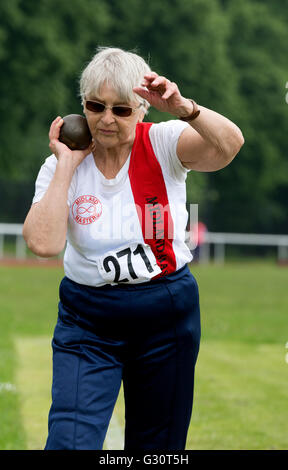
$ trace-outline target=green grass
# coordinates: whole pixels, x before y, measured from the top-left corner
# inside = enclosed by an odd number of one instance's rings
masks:
[[[20,362],[16,349],[16,338],[30,336],[52,335],[57,313],[57,296],[58,284],[62,276],[62,270],[58,269],[35,267],[12,267],[0,266],[0,383],[10,383],[15,384]],[[0,394],[0,414],[1,418],[0,435],[0,449],[6,450],[23,449],[27,448],[26,430],[22,418],[22,412],[21,391],[16,383],[16,392],[10,392],[4,389]]]
[[[202,321],[202,339],[196,371],[194,407],[187,442],[187,449],[288,449],[288,427],[287,386],[288,364],[284,361],[287,350],[285,346],[288,340],[287,315],[288,300],[287,283],[287,268],[279,267],[272,263],[228,263],[224,266],[211,265],[207,266],[194,265],[191,269],[199,284]],[[1,418],[0,435],[0,449],[43,449],[47,432],[47,416],[50,404],[51,372],[51,352],[50,343],[57,316],[58,288],[63,272],[61,268],[37,267],[16,267],[0,266],[0,414]],[[115,417],[123,429],[124,423],[124,405],[122,391],[115,409]]]
[[[284,449],[288,447],[287,404],[287,365],[283,359],[283,347],[272,344],[255,345],[245,343],[209,341],[203,343],[198,363],[196,377],[194,410],[187,445],[191,449],[221,449],[238,450],[249,449],[255,450],[268,449]]]

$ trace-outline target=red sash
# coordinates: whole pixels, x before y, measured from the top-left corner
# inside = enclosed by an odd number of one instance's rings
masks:
[[[174,236],[174,229],[173,220],[171,215],[166,187],[161,167],[156,157],[151,144],[149,136],[149,129],[153,123],[139,123],[136,128],[136,135],[132,150],[129,169],[129,174],[130,182],[145,243],[149,244],[158,264],[162,272],[154,277],[157,278],[172,273],[176,270],[176,259],[172,244]]]

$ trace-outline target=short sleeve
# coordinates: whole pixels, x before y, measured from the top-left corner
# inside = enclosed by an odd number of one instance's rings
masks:
[[[180,120],[169,120],[171,121],[162,122],[157,124],[153,124],[150,129],[149,134],[152,146],[155,154],[163,170],[167,172],[174,180],[180,183],[184,182],[186,180],[187,174],[190,170],[183,166],[177,154],[177,146],[179,138],[182,133],[190,124]]]
[[[54,154],[45,159],[44,163],[41,167],[38,174],[35,184],[35,191],[32,203],[38,202],[42,199],[46,192],[54,175],[56,169],[57,163],[57,159]],[[73,179],[68,192],[68,198],[67,203],[70,207],[73,193]]]

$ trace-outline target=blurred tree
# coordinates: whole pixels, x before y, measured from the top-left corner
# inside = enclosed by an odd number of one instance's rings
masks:
[[[51,121],[59,114],[64,115],[71,112],[81,112],[80,102],[77,98],[79,73],[90,53],[95,50],[97,41],[101,41],[111,23],[105,0],[84,0],[64,0],[60,2],[56,0],[11,0],[0,3],[0,80],[2,96],[1,100],[0,157],[0,171],[13,178],[34,177],[41,160],[48,153],[48,132]],[[97,38],[95,42],[95,31]]]
[[[199,216],[205,220],[210,230],[288,232],[286,208],[288,194],[286,149],[287,121],[287,105],[285,101],[287,76],[287,0],[279,1],[243,0],[239,2],[224,0],[168,0],[164,2],[157,0],[143,2],[139,0],[68,0],[10,0],[0,4],[0,82],[2,95],[0,105],[1,114],[0,139],[0,174],[14,180],[34,180],[42,162],[49,153],[48,134],[50,123],[55,116],[82,111],[78,93],[78,82],[81,71],[94,53],[98,45],[114,46],[136,51],[150,62],[151,68],[176,82],[184,96],[192,97],[201,104],[223,114],[240,126],[245,138],[245,144],[240,153],[228,167],[216,173],[189,173],[187,186],[188,202],[200,203]],[[174,118],[151,109],[146,119],[154,122]]]
[[[287,19],[288,15],[287,2],[270,2],[243,0],[239,2],[229,2],[223,1],[230,28],[227,47],[228,56],[237,72],[238,77],[237,82],[240,108],[241,112],[235,109],[236,120],[243,132],[245,139],[245,144],[239,155],[225,170],[209,175],[209,184],[216,196],[210,216],[210,226],[214,230],[243,232],[248,231],[283,233],[288,232],[287,203],[288,186],[287,133],[287,105],[285,101],[285,84],[287,80],[287,50],[288,38]]]

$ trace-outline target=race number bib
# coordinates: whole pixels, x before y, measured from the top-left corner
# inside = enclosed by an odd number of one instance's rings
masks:
[[[112,284],[125,283],[132,283],[134,284],[147,281],[161,272],[160,268],[157,264],[155,257],[149,245],[145,244],[144,245],[135,243],[123,248],[116,252],[112,251],[105,254],[105,255],[98,259],[97,263],[99,271],[105,282]]]

